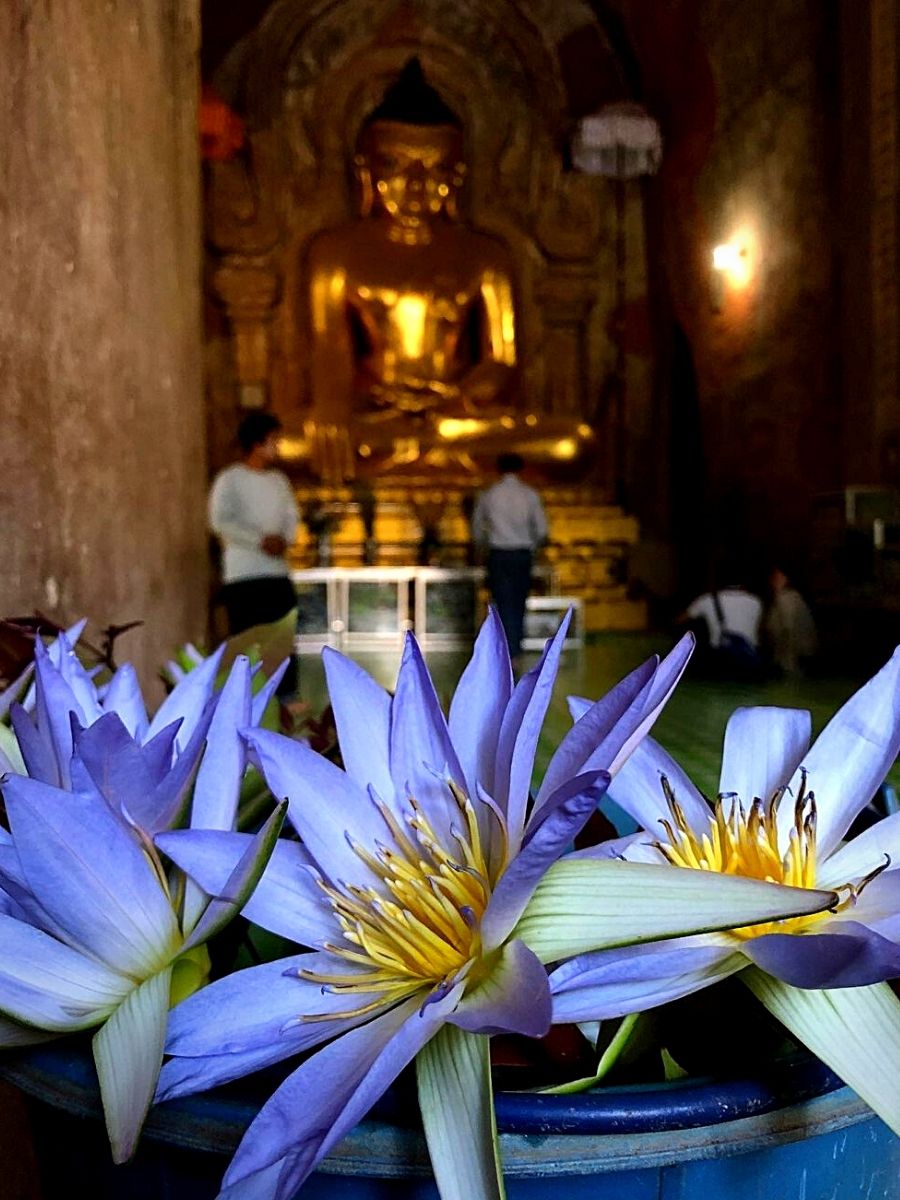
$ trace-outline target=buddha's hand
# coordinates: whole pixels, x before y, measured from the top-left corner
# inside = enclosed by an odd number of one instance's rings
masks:
[[[485,360],[468,372],[463,380],[460,388],[464,405],[467,409],[480,408],[495,401],[508,386],[512,375],[512,367],[493,360]]]
[[[260,549],[266,554],[275,557],[282,557],[286,551],[287,545],[285,540],[281,535],[275,534],[267,534],[260,540]]]

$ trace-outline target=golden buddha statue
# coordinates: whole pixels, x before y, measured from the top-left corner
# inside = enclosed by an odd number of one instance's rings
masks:
[[[462,130],[454,113],[425,81],[414,58],[367,121],[358,142],[355,165],[361,196],[361,218],[318,235],[311,244],[308,260],[312,338],[312,421],[307,425],[306,442],[318,474],[327,481],[354,477],[358,456],[368,461],[367,473],[434,466],[456,471],[475,468],[469,451],[480,449],[484,437],[508,447],[511,429],[521,424],[511,415],[516,362],[516,333],[511,260],[503,243],[462,223],[457,200],[465,175]],[[535,433],[522,423],[522,433]]]

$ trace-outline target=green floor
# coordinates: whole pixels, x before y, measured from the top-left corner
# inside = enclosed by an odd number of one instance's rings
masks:
[[[757,685],[739,685],[693,680],[689,668],[655,727],[655,736],[680,762],[697,784],[708,794],[714,794],[717,787],[722,739],[728,715],[741,704],[758,704],[808,708],[812,712],[814,732],[818,732],[844,700],[862,683],[863,679],[835,678],[773,682]],[[671,644],[664,637],[647,634],[608,634],[579,650],[565,653],[538,753],[537,774],[541,776],[552,751],[570,725],[564,697],[573,694],[596,699],[653,652],[665,653]],[[465,652],[440,651],[425,655],[445,708],[468,656]],[[301,692],[316,710],[325,705],[326,693],[321,661],[312,654],[301,659]],[[353,657],[387,687],[393,687],[399,658],[397,651],[356,652]],[[896,767],[891,778],[900,776]],[[536,654],[525,662],[538,660]]]

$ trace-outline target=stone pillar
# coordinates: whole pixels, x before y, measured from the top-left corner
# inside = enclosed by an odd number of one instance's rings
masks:
[[[842,436],[844,484],[900,484],[900,415],[897,398],[900,381],[900,239],[897,234],[900,199],[900,91],[897,78],[900,35],[900,0],[872,0],[859,11],[840,5],[841,87],[841,203],[840,207],[843,425]]]
[[[871,176],[872,186],[871,201],[872,359],[873,425],[876,458],[875,469],[881,482],[897,484],[900,480],[896,460],[890,471],[886,453],[889,449],[894,460],[900,447],[900,416],[898,412],[898,392],[900,386],[900,243],[898,236],[898,206],[900,202],[900,89],[898,85],[900,25],[900,7],[897,0],[871,0]]]
[[[42,613],[62,622],[87,614],[94,636],[106,625],[142,619],[145,625],[121,639],[118,655],[133,660],[147,683],[177,642],[205,636],[207,617],[206,465],[201,364],[199,163],[197,130],[199,5],[195,0],[6,0],[0,7],[0,138],[5,158],[0,190],[3,274],[0,343],[3,426],[0,441],[0,528],[4,555],[0,572],[0,614]]]

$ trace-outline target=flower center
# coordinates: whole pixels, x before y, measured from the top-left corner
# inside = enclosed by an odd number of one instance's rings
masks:
[[[807,790],[804,772],[799,793],[794,803],[794,817],[785,853],[780,851],[777,815],[787,789],[782,787],[767,800],[756,798],[747,807],[734,793],[720,795],[715,802],[707,831],[699,835],[691,828],[666,778],[661,781],[672,819],[660,821],[669,840],[656,842],[656,847],[672,865],[748,877],[799,888],[813,889],[816,885],[816,806],[814,793]],[[731,931],[737,938],[746,939],[769,933],[798,933],[822,919],[829,914],[825,912],[739,928]],[[888,863],[862,879],[842,886],[844,894],[834,913],[851,905],[862,890]]]
[[[394,838],[392,847],[378,845],[373,852],[352,842],[355,853],[380,881],[382,887],[345,885],[335,887],[320,881],[342,930],[342,943],[323,947],[335,956],[364,969],[348,975],[300,971],[300,976],[340,993],[379,993],[377,1000],[351,1011],[311,1016],[306,1020],[338,1019],[362,1014],[406,997],[422,989],[448,985],[478,954],[480,947],[480,922],[490,897],[489,871],[472,803],[453,782],[448,783],[462,820],[460,826],[451,828],[452,845],[443,844],[416,800],[411,798],[406,831],[384,805],[378,806]]]

